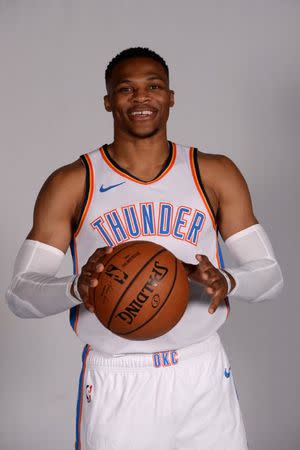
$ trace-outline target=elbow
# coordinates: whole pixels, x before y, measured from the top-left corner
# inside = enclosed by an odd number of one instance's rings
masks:
[[[283,290],[284,282],[282,272],[278,264],[276,266],[276,274],[274,274],[274,277],[272,286],[264,293],[252,301],[254,303],[265,301],[267,301],[274,300],[279,298]]]
[[[264,259],[251,262],[236,271],[234,270],[228,270],[232,274],[236,281],[236,286],[231,294],[233,296],[250,303],[256,303],[277,298],[281,294],[283,286],[283,279],[282,272],[276,260]]]
[[[16,316],[20,318],[26,319],[31,318],[41,318],[46,317],[33,307],[30,303],[19,298],[11,288],[10,288],[6,291],[5,296],[6,302],[11,312]]]

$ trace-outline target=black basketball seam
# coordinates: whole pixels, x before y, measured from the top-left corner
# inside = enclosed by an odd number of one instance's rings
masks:
[[[149,319],[141,325],[133,330],[129,331],[131,332],[121,333],[117,333],[120,335],[125,336],[123,335],[128,335],[138,330],[143,327],[153,319],[163,307],[166,303],[172,291],[176,280],[177,272],[177,261],[176,257],[174,257],[175,265],[175,270],[173,282],[171,286],[170,290],[167,296],[164,301],[160,307],[150,319]]]
[[[163,248],[163,249],[159,251],[155,254],[148,260],[146,264],[145,263],[139,271],[138,271],[125,290],[122,294],[114,308],[112,312],[109,320],[107,326],[108,329],[110,329],[110,325],[114,314],[116,310],[127,291],[131,286],[136,279],[140,274],[153,259],[160,254],[166,251],[167,250]]]

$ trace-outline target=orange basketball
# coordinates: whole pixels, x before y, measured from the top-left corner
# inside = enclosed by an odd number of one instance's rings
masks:
[[[103,260],[104,271],[99,274],[99,282],[97,287],[90,290],[95,299],[95,314],[103,325],[115,334],[128,339],[137,340],[145,340],[155,338],[164,334],[174,327],[183,315],[187,305],[189,294],[189,284],[185,270],[181,262],[170,252],[165,248],[157,244],[146,241],[133,241],[115,247],[113,253],[106,255]]]

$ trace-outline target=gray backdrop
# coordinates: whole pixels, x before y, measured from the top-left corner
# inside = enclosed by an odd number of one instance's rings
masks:
[[[176,92],[176,105],[169,120],[169,137],[178,142],[202,147],[205,151],[226,154],[236,162],[247,179],[252,196],[256,215],[268,232],[284,273],[285,287],[281,299],[256,305],[232,303],[231,318],[220,332],[232,364],[246,426],[250,448],[254,450],[299,450],[300,436],[298,322],[299,318],[298,211],[299,176],[299,32],[300,6],[297,0],[207,1],[112,1],[0,0],[1,48],[1,195],[2,199],[1,242],[1,313],[0,448],[4,450],[68,450],[73,448],[77,383],[80,367],[81,345],[69,327],[67,313],[40,320],[21,320],[11,314],[4,301],[4,291],[9,282],[15,256],[32,223],[32,210],[40,185],[54,169],[75,159],[80,155],[112,139],[112,118],[102,107],[104,88],[103,74],[107,63],[118,51],[133,45],[149,46],[166,58],[171,70],[171,83]],[[71,262],[68,254],[61,274],[70,274]]]

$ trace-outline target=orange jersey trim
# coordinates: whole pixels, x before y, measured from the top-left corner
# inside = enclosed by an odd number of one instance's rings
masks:
[[[110,160],[107,157],[102,146],[99,150],[101,155],[101,156],[111,169],[120,175],[130,180],[142,185],[149,185],[154,183],[160,180],[170,171],[174,164],[176,157],[177,150],[176,145],[175,143],[172,143],[172,158],[169,164],[159,177],[154,179],[154,180],[146,182],[147,181],[141,181],[120,170],[112,164]]]

